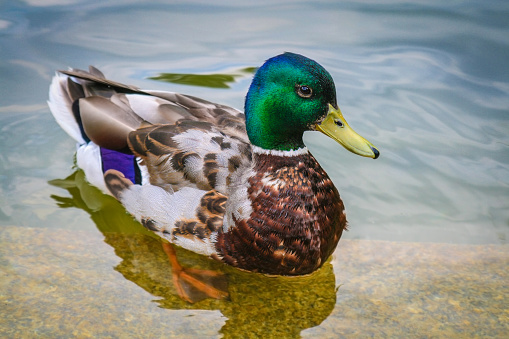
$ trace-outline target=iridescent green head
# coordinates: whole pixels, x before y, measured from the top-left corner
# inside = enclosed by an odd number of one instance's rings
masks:
[[[246,116],[246,126],[251,143],[265,149],[290,150],[300,148],[304,146],[302,138],[304,131],[309,130],[311,125],[322,119],[327,113],[329,103],[337,107],[335,86],[331,76],[324,68],[314,61],[298,54],[284,53],[268,60],[259,69],[255,75],[246,98],[245,110]]]
[[[376,158],[378,153],[373,146],[363,139],[368,145],[360,147],[349,147],[348,142],[344,142],[334,129],[348,127],[341,114],[337,105],[335,85],[331,76],[323,67],[316,62],[301,55],[290,53],[284,53],[268,60],[257,70],[246,97],[245,108],[247,133],[252,144],[267,150],[293,150],[304,147],[303,138],[303,133],[308,130],[319,130],[339,142],[349,150],[361,155]],[[328,120],[332,121],[332,126],[325,127],[324,123]]]

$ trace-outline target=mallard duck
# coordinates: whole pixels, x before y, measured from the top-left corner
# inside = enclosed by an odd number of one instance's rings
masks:
[[[88,72],[80,70],[58,71],[50,87],[49,106],[56,120],[67,133],[77,141],[77,165],[84,170],[90,183],[112,195],[145,227],[173,244],[210,257],[240,269],[274,275],[302,275],[310,273],[321,267],[334,250],[347,224],[343,203],[332,181],[303,143],[304,131],[320,131],[358,155],[377,159],[380,151],[350,128],[337,105],[335,85],[330,74],[318,63],[299,54],[285,53],[269,59],[257,70],[246,97],[244,113],[232,108],[187,95],[167,92],[143,90],[106,79],[100,71],[91,66]]]

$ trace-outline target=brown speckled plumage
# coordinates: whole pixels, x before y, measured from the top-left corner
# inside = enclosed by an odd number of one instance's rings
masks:
[[[344,207],[339,195],[331,180],[315,159],[309,153],[301,156],[288,157],[260,154],[254,156],[254,171],[256,175],[250,178],[248,192],[254,210],[249,219],[235,220],[236,225],[224,233],[218,233],[216,247],[223,260],[229,264],[243,269],[271,274],[295,275],[311,273],[323,264],[334,250],[346,225]],[[264,184],[268,180],[272,185]],[[279,185],[274,183],[286,183]]]
[[[211,234],[217,232],[223,224],[223,216],[225,212],[225,207],[224,207],[227,197],[220,193],[214,190],[211,190],[204,195],[201,200],[200,205],[196,213],[198,218],[194,219],[189,219],[187,220],[181,219],[176,222],[173,232],[173,237],[177,237],[181,236],[188,237],[198,237],[199,239],[210,238]]]

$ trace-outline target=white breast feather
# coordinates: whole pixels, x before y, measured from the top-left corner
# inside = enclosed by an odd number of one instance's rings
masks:
[[[248,197],[248,190],[249,186],[248,179],[255,175],[251,164],[251,168],[241,168],[232,175],[232,183],[228,189],[228,199],[225,206],[226,212],[223,221],[223,231],[226,232],[235,225],[234,218],[238,220],[248,219],[253,211],[251,202]]]

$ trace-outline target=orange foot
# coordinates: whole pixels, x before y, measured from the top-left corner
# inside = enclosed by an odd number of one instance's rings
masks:
[[[173,247],[170,243],[164,242],[162,244],[164,250],[168,257],[172,267],[173,281],[179,295],[183,299],[193,304],[206,298],[223,299],[228,297],[227,285],[228,285],[226,277],[221,273],[213,271],[188,268],[183,268],[180,264],[177,259],[176,253]]]

